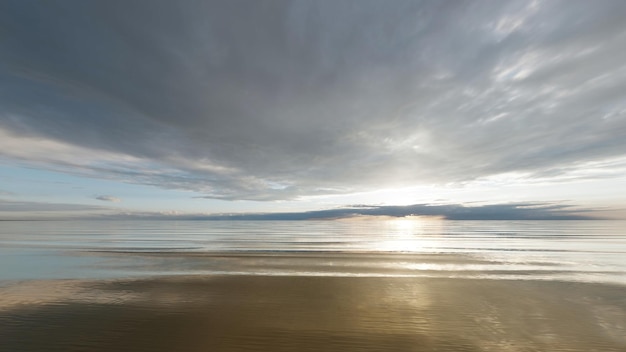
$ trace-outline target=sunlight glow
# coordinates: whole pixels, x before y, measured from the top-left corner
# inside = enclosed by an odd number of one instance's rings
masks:
[[[385,238],[380,244],[380,250],[384,251],[403,252],[422,252],[437,246],[437,241],[433,238],[440,234],[441,225],[441,219],[436,218],[411,216],[407,217],[388,220],[386,224],[388,228]]]
[[[364,198],[369,200],[369,202],[380,203],[387,205],[408,205],[422,203],[429,203],[435,200],[440,192],[434,187],[417,186],[415,187],[393,188],[383,189],[363,194]]]

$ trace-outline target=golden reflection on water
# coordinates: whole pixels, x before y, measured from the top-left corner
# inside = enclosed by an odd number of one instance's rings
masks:
[[[434,248],[438,247],[439,243],[436,239],[436,234],[441,233],[442,223],[442,219],[435,217],[427,217],[412,216],[408,217],[396,218],[385,221],[386,228],[384,232],[383,240],[375,250],[397,252],[421,252],[430,248]]]
[[[626,303],[622,286],[550,282],[384,277],[356,277],[188,276],[124,281],[65,281],[42,283],[38,286],[7,287],[0,289],[0,337],[5,351],[362,351],[626,351]]]

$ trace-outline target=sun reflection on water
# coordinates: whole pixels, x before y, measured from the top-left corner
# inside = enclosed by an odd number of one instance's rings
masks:
[[[380,242],[378,250],[384,251],[403,252],[421,252],[437,246],[438,241],[434,240],[440,233],[441,223],[442,219],[436,218],[411,216],[388,220],[386,223],[387,230],[382,241]]]

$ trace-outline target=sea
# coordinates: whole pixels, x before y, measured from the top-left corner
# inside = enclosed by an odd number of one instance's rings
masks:
[[[302,221],[138,221],[0,221],[0,352],[131,351],[171,352],[232,351],[418,352],[541,352],[626,352],[626,222],[618,221],[455,221],[427,218]]]
[[[459,221],[427,218],[400,218],[379,220],[249,221],[158,220],[98,221],[0,221],[0,286],[24,280],[59,279],[120,279],[168,275],[224,275],[370,277],[435,277],[588,282],[626,285],[626,222],[601,220],[573,221]]]

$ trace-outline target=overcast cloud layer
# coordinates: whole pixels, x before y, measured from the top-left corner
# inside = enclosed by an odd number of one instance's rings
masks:
[[[617,162],[623,168],[626,144],[626,1],[413,1],[132,1],[47,1],[0,1],[0,157],[65,172],[193,191],[211,198],[270,200],[422,184],[461,182],[513,172],[526,177],[570,177],[591,163],[610,172]]]

